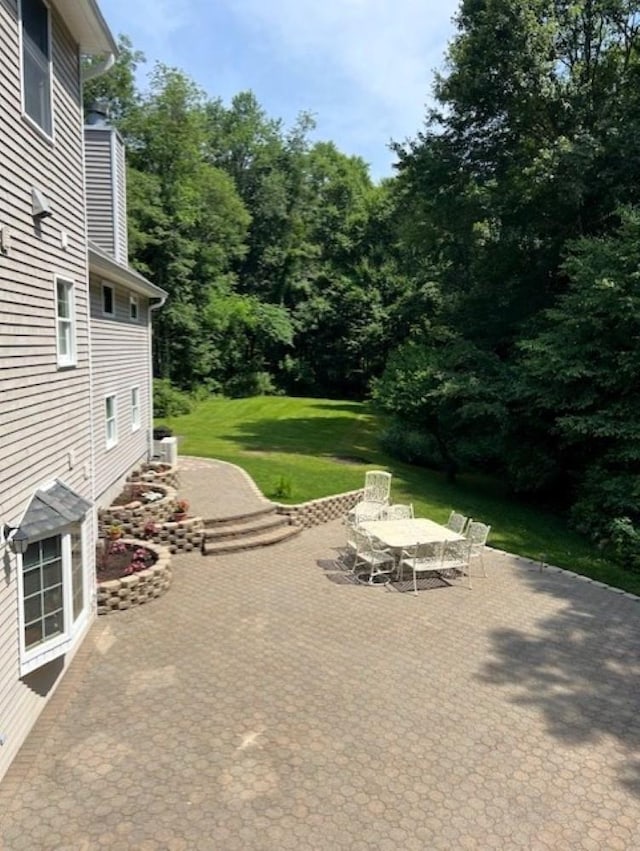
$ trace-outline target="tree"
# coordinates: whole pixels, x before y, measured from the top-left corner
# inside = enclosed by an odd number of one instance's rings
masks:
[[[564,268],[569,280],[568,290],[544,315],[541,327],[535,335],[522,341],[521,399],[548,423],[548,429],[557,436],[560,446],[560,462],[569,473],[573,491],[573,516],[579,527],[597,537],[610,536],[612,520],[627,517],[635,526],[640,523],[640,433],[637,422],[640,394],[637,378],[640,368],[640,214],[637,209],[625,209],[620,212],[619,226],[611,236],[583,238],[572,243]]]

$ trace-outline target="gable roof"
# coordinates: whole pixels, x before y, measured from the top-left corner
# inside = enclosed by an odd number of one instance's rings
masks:
[[[90,55],[117,54],[117,46],[112,34],[100,10],[96,0],[52,0],[53,5],[65,23],[75,40],[79,44],[81,52]]]
[[[72,522],[79,522],[91,508],[92,504],[57,479],[51,486],[45,489],[38,490],[32,498],[20,523],[20,530],[26,534],[29,539],[40,538],[48,533],[57,531]]]

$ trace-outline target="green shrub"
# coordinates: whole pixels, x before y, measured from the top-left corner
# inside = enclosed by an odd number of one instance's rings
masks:
[[[266,372],[249,372],[247,373],[239,373],[225,383],[224,388],[225,395],[234,398],[240,398],[267,395],[281,395],[282,393],[276,386],[272,375]]]
[[[172,386],[170,380],[166,379],[154,379],[153,386],[154,399],[153,399],[154,417],[166,417],[177,416],[190,413],[192,409],[192,402],[188,394],[183,392]]]
[[[283,499],[281,498],[287,499],[291,497],[292,491],[292,483],[290,478],[285,476],[280,476],[279,480],[273,492],[274,498]]]
[[[383,449],[394,457],[407,463],[436,469],[442,467],[442,459],[433,437],[425,433],[409,427],[398,420],[393,420],[380,436],[380,442]]]
[[[620,562],[622,566],[629,570],[640,571],[640,529],[637,528],[628,517],[623,517],[613,520],[610,527],[611,531],[611,537],[617,558]]]

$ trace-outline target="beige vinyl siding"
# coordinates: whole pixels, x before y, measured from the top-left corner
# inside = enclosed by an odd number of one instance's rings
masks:
[[[113,189],[114,179],[112,168],[112,131],[108,129],[87,128],[84,132],[85,136],[85,163],[87,206],[87,221],[89,238],[112,256],[115,256],[115,242],[114,219],[115,214]]]
[[[115,194],[115,200],[114,204],[116,212],[115,221],[115,230],[116,246],[115,259],[124,265],[128,263],[127,207],[126,200],[126,167],[124,146],[118,134],[114,132],[114,146],[115,180],[114,184]]]
[[[85,126],[87,211],[89,238],[106,251],[118,262],[126,266],[128,261],[125,149],[122,139],[115,129],[96,126]]]
[[[8,255],[0,255],[0,492],[2,496],[0,523],[17,524],[37,488],[57,477],[88,499],[92,499],[92,465],[86,243],[84,201],[82,122],[77,49],[54,12],[52,22],[54,141],[47,141],[21,114],[21,99],[18,22],[15,2],[0,1],[0,222],[10,233],[12,246]],[[77,646],[63,658],[19,679],[18,613],[16,556],[2,549],[6,581],[0,582],[0,733],[7,738],[0,751],[0,779],[57,683]],[[77,366],[63,370],[57,368],[55,312],[55,274],[74,282]],[[36,225],[32,216],[31,186],[39,187],[50,203],[53,215]],[[93,520],[89,520],[85,555],[87,569],[93,576]],[[69,248],[61,247],[65,237]]]
[[[94,411],[96,497],[98,504],[107,504],[126,472],[147,457],[151,414],[149,394],[150,371],[148,310],[147,299],[139,295],[140,321],[134,322],[129,319],[129,290],[119,285],[91,275],[91,322]],[[110,449],[106,449],[105,410],[105,397],[114,394],[117,400],[117,418],[118,444]],[[109,283],[114,287],[115,317],[104,317],[102,313],[102,283]],[[138,387],[140,395],[140,428],[132,432],[131,407],[131,387]]]

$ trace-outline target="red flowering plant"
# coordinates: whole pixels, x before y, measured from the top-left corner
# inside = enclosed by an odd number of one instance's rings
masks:
[[[130,563],[123,570],[123,575],[130,575],[145,569],[152,563],[153,558],[151,553],[145,548],[140,547],[135,549]]]
[[[147,520],[144,525],[142,533],[144,538],[147,539],[153,538],[156,533],[157,533],[158,529],[155,522],[152,520]]]

